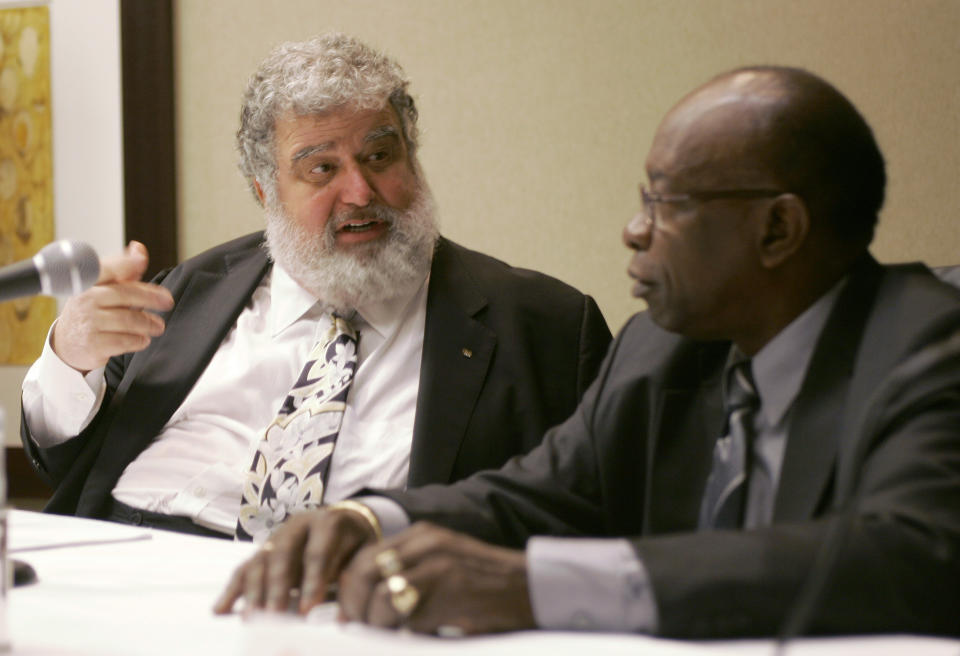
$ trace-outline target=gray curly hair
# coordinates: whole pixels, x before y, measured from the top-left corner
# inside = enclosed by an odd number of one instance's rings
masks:
[[[357,110],[382,109],[389,101],[400,121],[409,156],[413,162],[418,143],[417,112],[413,99],[407,92],[408,81],[402,68],[393,60],[349,35],[338,33],[327,33],[302,42],[288,42],[279,45],[270,53],[250,79],[243,98],[237,144],[240,155],[240,168],[254,191],[253,182],[259,182],[268,206],[276,205],[275,123],[281,115],[290,112],[296,115],[320,114],[342,108]]]

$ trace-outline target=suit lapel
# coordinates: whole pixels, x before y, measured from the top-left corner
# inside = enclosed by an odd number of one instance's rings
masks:
[[[670,385],[663,392],[652,427],[652,452],[649,457],[652,468],[644,515],[644,533],[669,533],[696,529],[703,490],[711,468],[713,447],[723,427],[724,416],[721,385],[721,374],[729,347],[728,343],[701,344],[696,363],[693,367],[678,367],[686,373],[696,371],[696,375],[685,384]]]
[[[450,243],[441,238],[431,267],[419,388],[408,479],[408,485],[412,487],[434,482],[448,482],[455,460],[488,371],[496,346],[496,334],[475,318],[487,305],[487,299],[481,294]]]
[[[213,271],[199,271],[193,274],[168,317],[165,333],[145,351],[133,357],[122,382],[111,400],[104,423],[106,431],[103,444],[84,490],[84,497],[89,493],[89,503],[96,503],[104,487],[108,494],[125,467],[145,449],[180,405],[205,368],[267,269],[267,258],[258,246],[224,257],[223,269]],[[80,506],[85,504],[82,496]]]
[[[809,519],[822,507],[833,480],[840,439],[844,433],[847,402],[853,369],[866,322],[872,306],[881,271],[874,260],[867,258],[855,267],[845,288],[838,298],[818,341],[791,415],[786,446],[774,510],[774,521],[796,521]]]

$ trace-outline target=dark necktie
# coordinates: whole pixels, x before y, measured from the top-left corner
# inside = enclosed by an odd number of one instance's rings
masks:
[[[726,434],[720,437],[714,445],[712,470],[708,479],[700,511],[699,525],[701,529],[739,528],[742,524],[746,501],[746,493],[752,444],[754,416],[759,405],[759,398],[752,378],[750,360],[742,356],[725,371],[724,390],[724,401],[727,420]]]
[[[321,506],[333,451],[346,407],[346,400],[357,364],[357,336],[350,323],[334,314],[328,333],[315,344],[298,379],[284,401],[275,419],[266,429],[255,454],[244,484],[236,532],[237,538],[262,542],[275,527],[294,511]]]

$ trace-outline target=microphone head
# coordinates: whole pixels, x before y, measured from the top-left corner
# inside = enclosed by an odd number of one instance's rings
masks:
[[[41,281],[42,293],[50,295],[63,296],[78,294],[94,284],[99,277],[100,267],[98,256],[92,247],[85,242],[62,240],[50,244],[41,249],[33,258]]]

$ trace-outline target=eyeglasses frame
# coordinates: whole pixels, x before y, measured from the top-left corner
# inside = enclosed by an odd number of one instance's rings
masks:
[[[689,202],[706,202],[724,199],[754,199],[775,197],[789,192],[780,189],[762,188],[726,189],[682,192],[674,193],[662,193],[650,192],[642,182],[638,186],[642,211],[648,225],[653,226],[657,223],[656,205]]]

